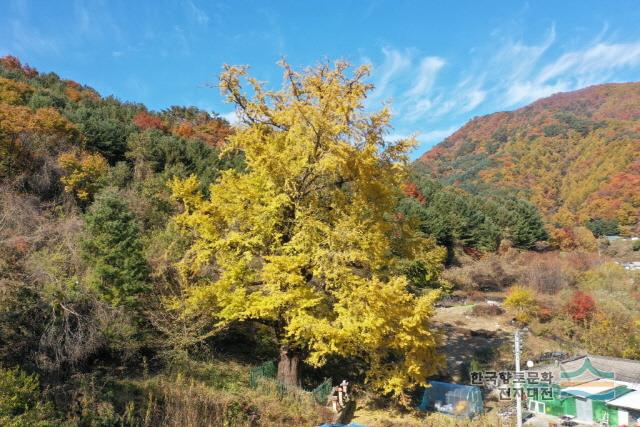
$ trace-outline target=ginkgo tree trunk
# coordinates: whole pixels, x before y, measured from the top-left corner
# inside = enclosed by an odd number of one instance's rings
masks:
[[[193,243],[180,264],[185,298],[171,301],[174,308],[190,313],[208,313],[217,328],[237,322],[258,322],[271,326],[281,346],[277,377],[286,384],[297,384],[300,362],[321,366],[330,356],[352,356],[368,362],[367,382],[380,392],[402,397],[406,388],[425,383],[427,377],[437,371],[443,359],[436,352],[438,337],[430,324],[438,291],[409,292],[406,270],[417,262],[430,281],[438,282],[445,251],[420,233],[412,219],[396,213],[401,185],[406,178],[407,153],[415,140],[385,141],[391,115],[387,107],[369,114],[362,105],[372,86],[366,83],[368,67],[352,68],[342,61],[295,71],[283,62],[284,82],[281,90],[271,91],[249,76],[245,67],[226,66],[220,78],[220,86],[227,99],[234,104],[241,123],[226,144],[225,150],[242,150],[247,164],[243,171],[227,170],[210,186],[209,197],[199,193],[196,177],[172,181],[173,194],[183,207],[173,220],[192,237]]]

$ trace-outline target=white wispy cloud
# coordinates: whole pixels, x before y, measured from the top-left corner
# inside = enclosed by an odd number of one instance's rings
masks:
[[[99,40],[108,38],[119,43],[126,43],[126,37],[119,21],[113,15],[108,3],[98,2],[85,2],[76,0],[73,4],[71,16],[72,16],[74,25],[70,29],[72,33],[71,39],[76,38],[82,40],[90,39]]]
[[[456,115],[470,112],[477,108],[487,97],[487,92],[483,87],[485,83],[485,78],[483,74],[478,76],[469,76],[457,83],[454,87],[440,93],[436,99],[437,104],[430,113],[429,119],[438,119],[450,113]]]
[[[435,129],[423,132],[407,133],[392,133],[384,137],[385,141],[395,141],[407,139],[413,136],[418,141],[418,145],[428,144],[441,141],[456,131],[460,125],[456,125],[441,129]]]
[[[387,95],[387,90],[391,82],[399,75],[405,72],[411,64],[411,54],[407,51],[403,52],[395,49],[383,48],[384,61],[381,66],[376,68],[379,70],[376,74],[378,75],[375,84],[375,90],[371,95],[372,99],[383,97]]]
[[[410,100],[404,103],[404,112],[402,113],[403,117],[410,121],[414,121],[418,119],[423,116],[434,108],[434,106],[438,104],[438,99],[423,98],[425,99]]]
[[[418,72],[413,85],[406,93],[407,96],[412,97],[420,97],[429,93],[434,83],[439,72],[445,64],[445,62],[441,57],[429,56],[421,60]]]
[[[554,62],[544,67],[538,76],[537,80],[541,82],[546,82],[563,77],[568,74],[575,79],[585,78],[592,80],[607,76],[613,71],[620,68],[640,65],[640,42],[624,43],[606,43],[602,42],[589,47],[581,51],[572,52],[562,55]]]
[[[556,33],[555,26],[552,26],[544,40],[539,44],[535,44],[529,45],[519,40],[515,41],[507,41],[505,45],[497,53],[496,57],[491,65],[498,65],[497,71],[502,73],[502,78],[506,80],[516,80],[524,78],[530,74],[535,68],[545,53],[546,53],[556,40]],[[509,65],[506,70],[500,67],[500,63]]]
[[[435,129],[419,133],[416,138],[418,142],[413,152],[413,156],[418,156],[422,154],[431,147],[436,144],[440,142],[455,132],[463,123],[456,123],[455,125],[448,127],[439,129]]]
[[[486,91],[479,88],[475,88],[466,93],[466,98],[467,102],[463,106],[461,110],[463,112],[469,112],[474,110],[478,106],[486,99],[487,93]]]
[[[186,0],[185,3],[190,13],[195,20],[199,24],[204,25],[208,23],[210,19],[207,13],[196,5],[192,0]]]
[[[24,54],[33,52],[42,53],[59,51],[59,45],[55,40],[42,33],[38,30],[26,24],[21,19],[15,19],[10,22],[10,24],[12,35],[12,43],[10,47],[13,51]]]
[[[460,127],[457,125],[442,129],[437,129],[421,133],[417,136],[419,141],[428,142],[439,142],[449,136],[456,131]]]
[[[621,69],[640,66],[640,41],[625,43],[613,43],[600,41],[574,51],[563,53],[546,61],[538,61],[538,66],[528,72],[510,80],[506,92],[505,104],[510,105],[527,102],[559,92],[574,90],[586,86],[604,82],[611,78],[614,73]]]
[[[231,111],[231,112],[220,114],[220,117],[226,120],[231,124],[234,125],[239,123],[240,121],[238,116],[236,112],[235,111]]]
[[[404,117],[408,120],[415,121],[422,117],[434,108],[439,101],[435,88],[439,74],[446,64],[445,58],[432,55],[420,55],[416,49],[407,49],[401,50],[387,47],[382,49],[384,61],[379,65],[374,65],[374,81],[375,89],[370,98],[369,103],[382,99],[393,101],[393,110],[395,115]]]
[[[571,90],[572,87],[566,82],[558,82],[554,84],[548,84],[535,81],[514,81],[507,89],[505,95],[505,107],[509,107],[515,105],[529,102],[549,96],[555,93]]]
[[[579,44],[574,40],[569,48],[565,39],[561,43],[552,24],[540,40],[532,42],[508,36],[500,36],[504,32],[496,31],[492,36],[495,43],[469,50],[470,64],[463,68],[450,58],[431,55],[422,57],[412,48],[399,49],[386,47],[382,52],[383,60],[379,67],[374,66],[374,82],[377,86],[376,96],[393,100],[394,126],[400,135],[408,135],[414,131],[419,132],[420,149],[425,149],[450,135],[473,114],[486,114],[501,110],[510,110],[555,93],[575,90],[586,86],[608,82],[625,75],[620,72],[640,70],[640,39],[621,41],[611,40],[616,35],[608,35],[606,26],[592,39]],[[442,75],[445,68],[448,74]]]

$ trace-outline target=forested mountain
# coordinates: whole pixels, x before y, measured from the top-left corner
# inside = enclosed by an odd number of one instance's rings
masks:
[[[597,233],[615,231],[618,224],[621,232],[639,233],[640,226],[640,83],[594,85],[574,92],[556,94],[511,112],[500,112],[473,119],[452,135],[419,158],[417,164],[421,170],[445,184],[453,184],[472,193],[481,194],[500,192],[514,194],[531,202],[541,211],[555,239],[561,241],[570,238],[572,228],[584,224]]]

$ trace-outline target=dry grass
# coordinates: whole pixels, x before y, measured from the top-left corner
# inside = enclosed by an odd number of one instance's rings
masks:
[[[479,291],[496,290],[503,290],[516,283],[521,283],[539,292],[549,294],[555,294],[559,291],[575,285],[581,274],[604,262],[603,258],[594,253],[578,252],[554,252],[538,253],[526,251],[519,252],[512,249],[503,254],[489,254],[476,261],[468,261],[460,266],[447,269],[444,273],[443,277],[453,283],[456,288],[466,291],[471,296]]]
[[[173,380],[161,377],[157,377],[138,383],[147,396],[146,401],[140,412],[145,425],[152,425],[160,427],[243,426],[311,426],[319,424],[321,420],[316,408],[308,402],[285,396],[281,399],[278,395],[249,389],[244,389],[233,392],[211,388],[197,381],[178,378]]]
[[[470,419],[463,419],[436,413],[425,413],[418,411],[402,412],[385,409],[372,409],[359,406],[356,410],[356,416],[353,420],[353,422],[365,425],[371,427],[508,427],[510,424],[502,424],[502,422],[496,415],[490,414],[486,414]]]
[[[477,316],[484,316],[488,317],[500,315],[504,313],[504,310],[498,306],[494,304],[481,303],[475,305],[472,310],[472,313]]]

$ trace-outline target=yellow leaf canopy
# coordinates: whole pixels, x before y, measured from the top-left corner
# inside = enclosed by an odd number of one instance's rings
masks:
[[[429,325],[437,292],[410,293],[403,268],[410,262],[420,262],[435,276],[440,271],[445,252],[417,231],[414,222],[395,213],[401,183],[406,179],[406,154],[414,139],[391,142],[384,141],[390,117],[389,109],[367,114],[362,105],[371,85],[364,83],[369,71],[366,66],[353,70],[344,62],[322,65],[296,72],[283,62],[284,84],[280,91],[269,91],[258,81],[247,76],[247,68],[227,66],[219,79],[222,92],[235,104],[242,123],[226,144],[225,150],[240,150],[246,158],[246,171],[228,170],[211,186],[208,198],[199,193],[196,177],[172,182],[173,195],[184,207],[174,220],[194,241],[180,265],[184,278],[185,298],[172,303],[186,313],[207,312],[219,326],[239,321],[255,320],[272,326],[281,344],[301,350],[309,364],[320,365],[333,355],[361,357],[369,363],[369,384],[382,391],[401,397],[407,387],[422,383],[438,369],[442,359],[436,354],[437,336]]]

